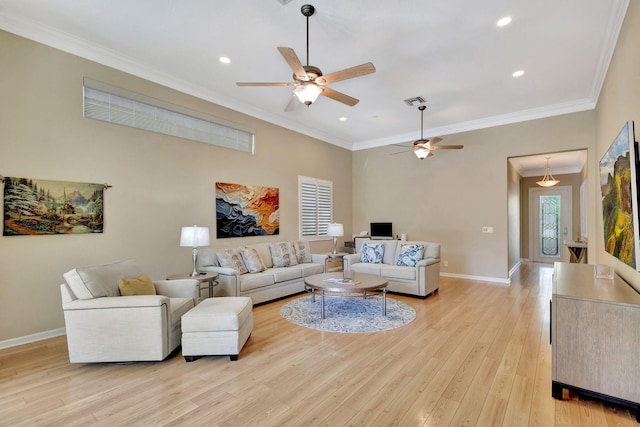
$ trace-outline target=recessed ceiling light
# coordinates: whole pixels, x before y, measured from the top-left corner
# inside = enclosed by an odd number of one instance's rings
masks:
[[[516,77],[520,77],[525,74],[525,71],[523,70],[519,70],[514,72],[513,71],[512,76],[518,78]]]
[[[345,116],[339,118],[339,120],[343,122],[347,121],[347,117],[343,117]]]
[[[502,27],[510,24],[512,20],[512,18],[508,16],[505,16],[497,21],[496,25],[500,27]]]
[[[228,57],[224,57],[224,56],[219,58],[220,62],[227,64],[231,62],[231,61]]]

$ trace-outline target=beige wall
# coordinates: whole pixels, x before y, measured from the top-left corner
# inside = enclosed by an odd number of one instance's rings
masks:
[[[214,183],[218,181],[279,187],[280,191],[281,228],[279,236],[215,240],[212,234],[212,246],[238,246],[258,241],[277,241],[298,238],[298,174],[334,181],[334,217],[344,222],[346,233],[351,234],[351,152],[91,62],[4,32],[0,34],[0,175],[110,184],[114,187],[105,192],[105,231],[100,235],[0,236],[0,341],[64,327],[59,288],[64,272],[72,268],[134,257],[144,264],[153,278],[162,278],[170,274],[191,271],[191,249],[178,247],[180,226],[196,224],[215,230],[215,202]],[[251,127],[256,130],[256,155],[82,118],[82,82],[84,76]],[[313,243],[314,252],[331,250],[332,241]]]
[[[627,120],[635,121],[636,135],[636,141],[640,137],[640,56],[638,48],[640,41],[640,35],[637,30],[640,25],[640,3],[632,0],[629,5],[613,57],[608,70],[607,76],[600,95],[596,110],[596,155],[591,164],[593,169],[597,170],[599,160],[604,154]],[[589,211],[594,213],[596,218],[596,234],[597,253],[596,262],[613,265],[617,273],[640,290],[640,274],[604,251],[603,221],[600,200],[599,177],[597,177],[599,185],[592,188],[595,202]]]
[[[382,147],[353,152],[353,226],[355,230],[366,229],[371,221],[393,221],[395,233],[408,233],[409,238],[440,242],[442,246],[442,258],[450,263],[448,267],[441,265],[441,272],[468,276],[507,280],[511,261],[509,255],[509,201],[508,157],[577,149],[593,149],[594,133],[594,111],[577,113],[445,136],[442,144],[464,144],[464,150],[439,151],[433,157],[420,161],[408,150],[406,154],[390,155],[398,151],[398,147]],[[494,227],[494,234],[481,233],[482,226]]]
[[[508,250],[509,258],[508,267],[510,271],[519,264],[522,257],[521,252],[521,224],[520,219],[521,211],[520,176],[516,169],[512,166],[510,162],[507,162],[508,204]]]

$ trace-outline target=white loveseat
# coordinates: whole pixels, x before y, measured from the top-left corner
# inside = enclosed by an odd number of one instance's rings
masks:
[[[372,240],[364,244],[384,244],[383,256],[380,263],[361,262],[362,252],[344,256],[344,270],[378,275],[388,279],[388,291],[416,296],[424,298],[432,293],[437,292],[439,288],[440,262],[440,243],[420,241]],[[402,245],[424,245],[424,254],[414,267],[397,265]]]
[[[157,295],[120,296],[119,279],[133,279],[138,277],[144,272],[135,260],[126,260],[107,264],[74,269],[64,274],[66,283],[61,285],[62,306],[64,314],[70,362],[75,363],[103,362],[156,361],[164,359],[181,344],[181,316],[194,307],[199,295],[199,281],[193,279],[152,281]]]
[[[292,247],[295,242],[278,242],[276,243],[262,243],[243,246],[242,249],[254,249],[258,254],[265,268],[263,271],[242,273],[239,269],[221,265],[217,256],[226,249],[201,248],[198,257],[198,267],[200,272],[218,272],[218,286],[214,287],[215,296],[246,296],[251,297],[253,304],[257,304],[299,293],[304,291],[304,278],[311,275],[323,273],[325,268],[326,255],[318,254],[311,254],[307,244],[308,253],[305,261],[295,256],[295,264],[284,267],[274,267],[272,251],[272,246],[287,243],[291,243]]]

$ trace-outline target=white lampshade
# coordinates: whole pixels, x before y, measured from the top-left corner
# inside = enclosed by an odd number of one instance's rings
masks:
[[[308,106],[315,102],[318,97],[322,91],[322,88],[321,88],[315,84],[304,84],[299,86],[294,89],[294,93],[299,100],[303,103]]]
[[[343,236],[344,234],[343,224],[335,223],[330,223],[332,224],[328,224],[327,232],[327,236],[337,237],[339,236]]]
[[[209,227],[199,227],[195,225],[188,227],[182,227],[180,242],[180,247],[192,247],[194,248],[204,246],[208,246],[210,243]]]

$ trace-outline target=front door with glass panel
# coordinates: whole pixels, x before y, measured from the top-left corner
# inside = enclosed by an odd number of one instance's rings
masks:
[[[542,262],[568,261],[568,251],[564,244],[564,240],[571,240],[572,220],[572,195],[570,186],[562,186],[548,189],[544,188],[530,188],[530,195],[530,257],[533,261]]]

